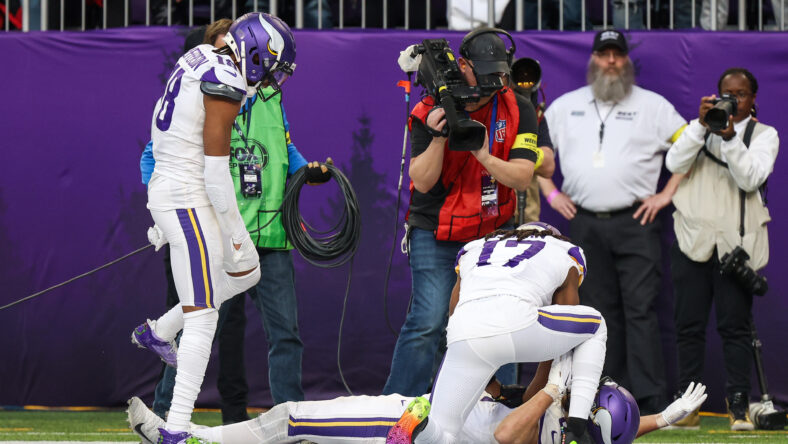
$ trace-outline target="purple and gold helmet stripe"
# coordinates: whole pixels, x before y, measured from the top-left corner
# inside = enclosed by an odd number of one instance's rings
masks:
[[[340,437],[386,437],[390,428],[395,425],[399,418],[388,418],[384,417],[370,418],[323,418],[319,419],[309,418],[305,418],[301,419],[290,416],[288,424],[288,436],[306,435]]]
[[[572,313],[552,313],[538,309],[538,322],[543,326],[551,330],[569,333],[582,334],[594,334],[601,323],[601,316],[576,314]]]
[[[197,216],[194,209],[177,209],[176,212],[187,242],[194,295],[194,302],[195,306],[199,307],[214,308],[213,296],[209,257],[204,240],[205,239]]]

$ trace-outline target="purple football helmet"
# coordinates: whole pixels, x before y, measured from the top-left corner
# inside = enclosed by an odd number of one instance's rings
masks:
[[[293,72],[295,68],[296,47],[294,37],[288,25],[277,17],[264,13],[247,13],[234,21],[224,38],[239,65],[248,85],[256,89],[260,88],[264,81],[276,91],[263,100],[268,100],[280,91],[281,86]]]
[[[635,440],[640,422],[640,414],[638,406],[634,398],[629,391],[610,380],[606,380],[601,384],[594,401],[592,408],[592,419],[588,421],[588,431],[597,444],[630,444]]]

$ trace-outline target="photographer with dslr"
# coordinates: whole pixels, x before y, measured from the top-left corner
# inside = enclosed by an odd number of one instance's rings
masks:
[[[536,145],[537,124],[534,108],[527,100],[517,97],[506,85],[515,48],[514,42],[507,32],[493,28],[479,28],[464,37],[460,50],[461,57],[455,58],[445,41],[427,40],[420,46],[423,58],[419,67],[419,79],[429,94],[412,111],[409,121],[411,136],[409,230],[409,259],[412,275],[412,302],[395,347],[390,374],[382,393],[417,396],[429,390],[431,381],[441,357],[439,346],[446,326],[450,294],[456,280],[455,259],[464,243],[482,237],[506,224],[512,217],[515,207],[514,190],[522,191],[529,185],[534,171],[540,166],[543,155]],[[463,109],[445,109],[434,106],[436,94],[443,104],[454,102]],[[479,85],[481,94],[460,96],[459,91],[468,91]],[[461,75],[461,82],[448,83],[454,74]],[[508,48],[501,36],[506,36],[512,45]],[[446,126],[452,127],[447,136],[442,132]],[[484,85],[499,85],[493,89]]]
[[[724,72],[718,82],[719,99],[714,95],[701,98],[698,119],[693,120],[667,153],[666,164],[670,172],[686,175],[672,199],[675,206],[674,223],[676,239],[671,252],[671,266],[675,298],[675,317],[679,363],[679,389],[684,388],[703,374],[706,326],[712,302],[715,306],[718,331],[721,337],[727,378],[726,388],[731,430],[753,430],[748,413],[752,351],[750,340],[752,295],[765,293],[765,281],[754,273],[768,263],[768,240],[766,224],[771,220],[761,190],[773,169],[779,146],[778,136],[775,128],[755,121],[755,100],[759,85],[748,69],[732,68]],[[696,426],[699,420],[696,412],[684,425]]]

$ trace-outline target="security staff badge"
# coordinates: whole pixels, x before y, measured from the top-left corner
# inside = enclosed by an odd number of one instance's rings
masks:
[[[482,218],[491,218],[498,217],[499,213],[498,204],[498,192],[497,182],[494,177],[489,174],[490,173],[483,169],[481,177],[481,198]]]

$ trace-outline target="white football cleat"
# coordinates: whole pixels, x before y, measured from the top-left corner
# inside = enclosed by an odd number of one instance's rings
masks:
[[[129,406],[127,410],[128,422],[131,429],[141,440],[143,444],[157,444],[160,434],[158,429],[165,427],[165,421],[154,413],[144,404],[140,398],[133,397],[127,401]]]

